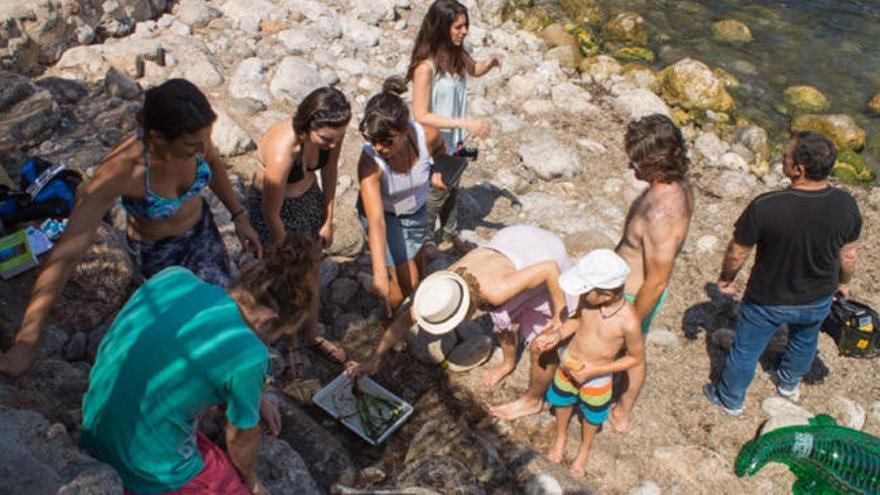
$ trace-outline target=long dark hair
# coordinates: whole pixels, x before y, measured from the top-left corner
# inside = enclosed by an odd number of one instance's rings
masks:
[[[383,90],[368,101],[359,129],[364,138],[369,142],[378,142],[389,140],[394,134],[398,134],[408,129],[410,114],[406,104],[399,95],[405,92],[407,84],[399,77],[389,77],[383,84]]]
[[[464,15],[469,26],[468,8],[456,0],[436,0],[431,6],[423,20],[412,52],[411,61],[407,72],[406,81],[411,81],[416,66],[423,61],[429,59],[433,60],[437,70],[453,75],[465,76],[468,64],[472,63],[472,59],[463,46],[454,46],[450,36],[451,27],[459,15]]]
[[[149,131],[155,131],[161,133],[167,141],[173,140],[183,135],[195,133],[214,122],[217,117],[205,95],[192,83],[185,79],[175,78],[149,89],[145,93],[143,109],[138,113],[138,120],[146,139]]]
[[[313,91],[303,99],[297,108],[292,120],[292,125],[295,133],[299,136],[304,136],[308,131],[326,127],[337,128],[346,126],[351,119],[351,108],[349,102],[340,90],[329,86],[319,88]]]
[[[630,160],[634,161],[646,174],[656,180],[664,182],[677,182],[683,180],[687,176],[689,165],[684,139],[680,131],[668,117],[660,114],[653,114],[628,124],[625,136],[625,148]]]

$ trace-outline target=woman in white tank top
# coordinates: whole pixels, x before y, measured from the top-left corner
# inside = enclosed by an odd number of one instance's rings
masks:
[[[366,141],[358,165],[360,196],[357,207],[363,224],[367,232],[371,259],[374,290],[383,300],[388,318],[414,290],[421,278],[417,261],[427,233],[427,218],[426,203],[431,187],[444,188],[439,173],[432,172],[433,156],[445,152],[444,143],[436,128],[422,125],[410,119],[409,110],[399,95],[405,88],[405,84],[399,77],[386,80],[382,91],[368,102],[360,129]]]

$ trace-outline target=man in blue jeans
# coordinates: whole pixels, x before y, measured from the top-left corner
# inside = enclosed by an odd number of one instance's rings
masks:
[[[736,341],[727,358],[722,376],[717,385],[707,384],[703,391],[712,403],[721,407],[732,417],[742,414],[745,394],[754,376],[757,363],[769,340],[782,324],[788,324],[789,341],[776,375],[777,392],[783,397],[797,398],[799,381],[809,371],[816,353],[820,326],[829,313],[833,295],[837,292],[846,298],[849,294],[848,284],[854,272],[857,256],[857,245],[862,223],[857,203],[851,195],[842,190],[829,186],[827,179],[837,155],[834,145],[821,134],[801,131],[790,140],[784,151],[783,171],[791,180],[790,188],[760,195],[749,204],[738,220],[723,263],[718,285],[722,293],[735,296],[734,280],[752,248],[757,245],[756,258],[740,308],[736,329]]]

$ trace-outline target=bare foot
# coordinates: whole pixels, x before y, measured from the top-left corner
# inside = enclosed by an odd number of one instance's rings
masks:
[[[617,432],[622,433],[627,433],[629,429],[629,415],[624,413],[619,405],[612,406],[612,408],[608,417],[608,421]]]
[[[491,406],[490,410],[492,414],[501,419],[511,421],[526,416],[536,414],[541,411],[542,401],[538,400],[523,398],[518,399],[518,400],[498,406]]]
[[[569,473],[573,476],[577,478],[585,476],[585,463],[580,463],[576,461],[570,466]]]
[[[556,464],[560,464],[562,462],[564,453],[564,443],[560,444],[559,442],[555,442],[552,448],[547,452],[547,458],[552,462]]]
[[[503,363],[487,370],[483,374],[483,383],[487,390],[491,390],[515,369],[515,364],[509,364]]]

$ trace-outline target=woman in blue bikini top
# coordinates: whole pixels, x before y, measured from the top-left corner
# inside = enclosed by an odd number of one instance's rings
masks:
[[[65,234],[52,251],[36,281],[14,345],[5,355],[0,354],[0,373],[15,376],[27,371],[35,358],[40,334],[52,306],[61,293],[73,269],[92,242],[102,218],[119,197],[128,214],[128,236],[139,241],[164,240],[180,236],[194,227],[202,218],[204,205],[199,192],[208,186],[231,213],[243,250],[261,255],[260,243],[245,211],[232,188],[225,166],[211,140],[212,125],[216,117],[207,99],[195,85],[183,79],[172,79],[146,91],[143,110],[139,116],[143,130],[138,136],[127,138],[106,156],[87,185],[71,215]]]

